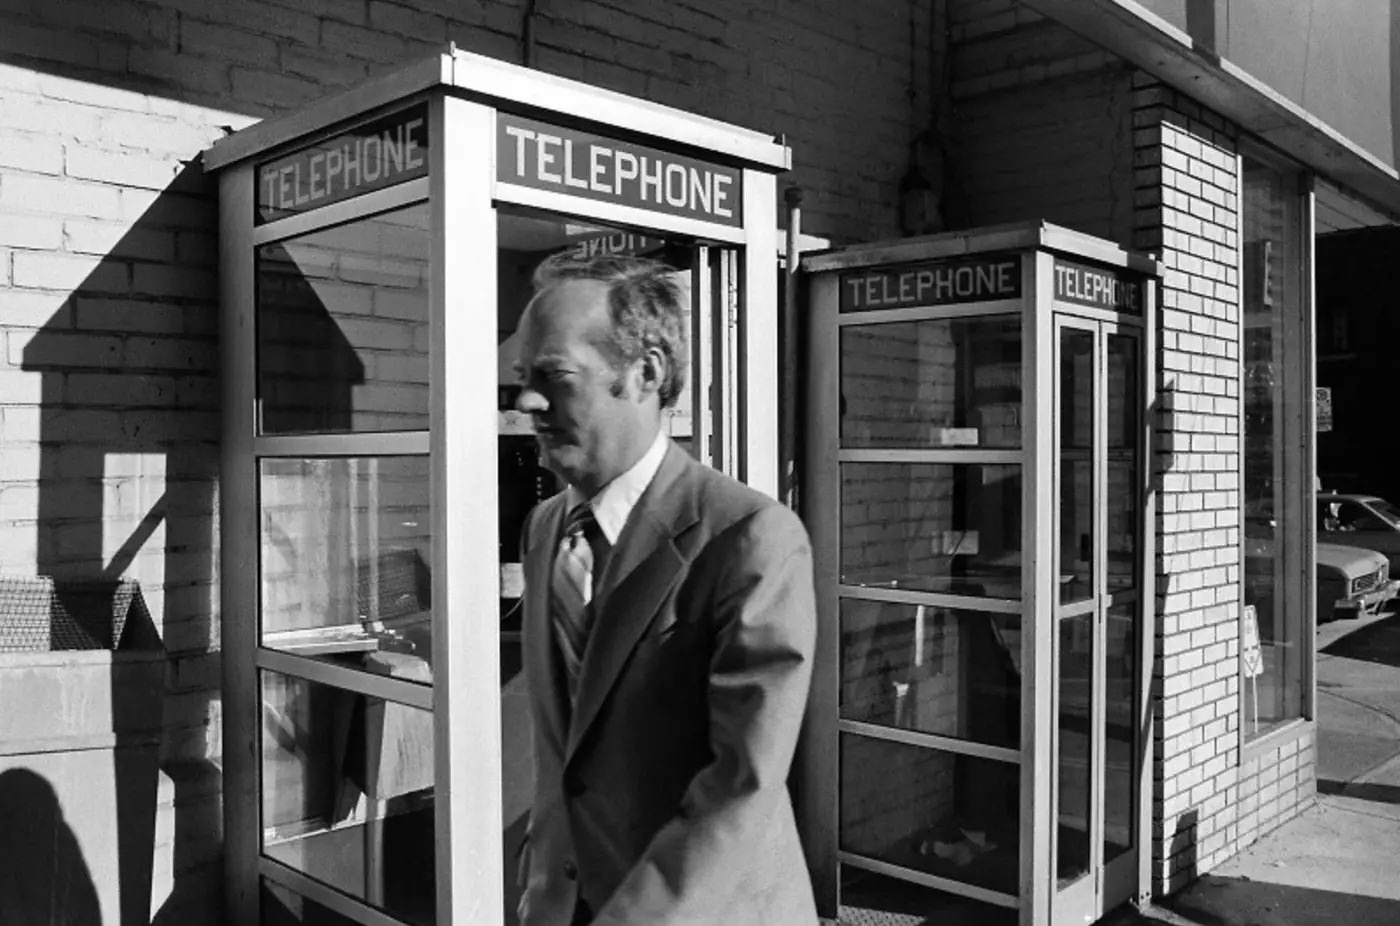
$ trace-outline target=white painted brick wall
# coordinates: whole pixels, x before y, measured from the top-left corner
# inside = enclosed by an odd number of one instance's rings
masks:
[[[1157,646],[1158,792],[1155,805],[1154,890],[1168,893],[1210,869],[1292,815],[1313,796],[1311,733],[1290,739],[1241,761],[1238,629],[1241,576],[1239,514],[1239,304],[1237,214],[1236,129],[1193,101],[1144,77],[1138,77],[1134,97],[1136,247],[1160,253],[1167,270],[1162,293],[1159,436],[1155,455],[1160,484],[1159,628]]]

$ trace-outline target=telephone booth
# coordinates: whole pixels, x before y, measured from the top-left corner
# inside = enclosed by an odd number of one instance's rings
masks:
[[[809,854],[822,907],[862,907],[864,898],[910,896],[907,910],[948,922],[1082,924],[1149,890],[1151,795],[1150,669],[1153,645],[1153,521],[1149,463],[1156,263],[1105,242],[1044,223],[842,248],[803,259],[810,287],[808,416],[804,510],[814,543],[821,628],[810,725],[800,756]]]
[[[789,165],[788,149],[768,136],[485,58],[452,50],[295,113],[250,127],[218,142],[203,157],[219,179],[224,411],[221,490],[223,707],[228,919],[241,924],[513,923],[515,858],[531,796],[530,722],[520,670],[518,533],[528,508],[556,489],[515,406],[513,333],[539,262],[555,252],[622,252],[659,257],[671,267],[690,304],[691,384],[667,420],[670,435],[697,457],[773,495],[778,479],[776,174]]]

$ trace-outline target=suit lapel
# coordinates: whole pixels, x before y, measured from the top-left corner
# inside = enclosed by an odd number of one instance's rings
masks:
[[[567,693],[561,676],[550,613],[550,590],[552,563],[557,539],[560,533],[565,501],[562,493],[544,502],[530,537],[524,568],[527,591],[522,619],[523,636],[526,642],[524,653],[529,675],[540,694],[535,700],[538,706],[537,722],[544,723],[554,742],[564,744],[568,725]]]
[[[596,611],[593,628],[580,672],[579,687],[569,731],[566,762],[577,748],[612,688],[628,658],[681,575],[686,561],[675,545],[675,538],[698,519],[694,480],[687,472],[695,463],[679,448],[671,443],[655,477],[634,508],[600,578],[593,602]]]

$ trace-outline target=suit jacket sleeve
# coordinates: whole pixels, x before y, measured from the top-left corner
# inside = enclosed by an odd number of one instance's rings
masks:
[[[722,543],[714,593],[715,644],[709,671],[710,744],[714,759],[691,780],[678,813],[659,832],[594,920],[595,926],[639,926],[692,921],[704,914],[707,898],[731,889],[747,866],[765,864],[755,850],[774,815],[792,813],[786,782],[806,705],[815,639],[815,607],[810,545],[800,520],[786,508],[770,504],[743,519],[711,542]]]

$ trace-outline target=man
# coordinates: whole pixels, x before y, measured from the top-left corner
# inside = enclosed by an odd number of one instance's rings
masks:
[[[523,530],[525,667],[534,720],[535,793],[522,870],[521,920],[527,926],[704,924],[782,926],[816,923],[815,908],[786,783],[810,681],[815,611],[809,542],[798,518],[776,502],[693,460],[662,432],[662,415],[684,386],[688,351],[679,292],[662,265],[633,258],[604,257],[586,261],[548,260],[535,275],[536,294],[520,320],[519,409],[531,414],[543,460],[568,486],[532,511]]]

